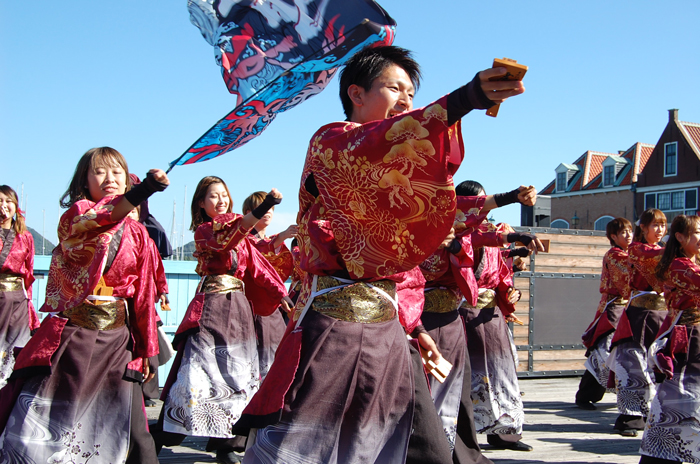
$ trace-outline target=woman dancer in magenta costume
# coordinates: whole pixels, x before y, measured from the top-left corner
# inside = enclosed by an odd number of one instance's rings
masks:
[[[666,247],[657,269],[657,277],[664,281],[665,295],[668,308],[668,315],[663,325],[659,336],[649,351],[650,363],[666,378],[658,385],[656,394],[652,401],[640,449],[642,456],[639,464],[658,464],[688,462],[700,464],[700,353],[700,217],[680,215],[674,218]]]
[[[614,332],[627,304],[630,292],[629,281],[629,270],[627,249],[633,238],[632,224],[626,218],[616,218],[608,223],[606,227],[606,235],[612,247],[607,251],[603,259],[600,288],[601,298],[594,320],[582,336],[583,342],[587,349],[586,371],[582,377],[576,397],[576,405],[583,409],[592,410],[597,409],[593,403],[600,401],[607,389],[609,374],[609,369],[607,362],[610,352],[610,347]]]
[[[659,243],[666,231],[666,217],[659,209],[649,209],[643,212],[635,231],[633,242],[628,246],[628,252],[630,267],[630,288],[631,292],[628,304],[618,323],[611,345],[611,353],[608,359],[610,374],[614,374],[619,415],[613,428],[624,436],[636,436],[638,430],[643,430],[650,403],[654,395],[655,388],[647,360],[647,351],[656,337],[667,312],[663,292],[663,283],[655,274],[656,267],[664,250]]]
[[[151,195],[166,188],[169,180],[163,171],[152,170],[141,185],[131,189],[126,161],[118,151],[108,147],[90,149],[79,161],[71,183],[61,202],[68,209],[61,217],[58,229],[59,244],[54,250],[47,283],[46,301],[41,310],[51,312],[18,357],[12,379],[2,391],[0,418],[4,430],[0,439],[0,463],[29,462],[99,462],[158,463],[154,446],[147,429],[139,381],[152,379],[147,358],[158,353],[155,316],[153,305],[156,293],[149,251],[149,236],[144,226],[126,217],[128,213]]]
[[[290,277],[294,266],[293,257],[290,251],[284,243],[286,239],[294,237],[297,232],[297,225],[292,225],[279,234],[267,236],[266,230],[272,219],[274,212],[274,206],[256,223],[249,236],[257,250],[267,259],[277,272],[283,283]],[[285,332],[286,324],[282,311],[286,314],[290,311],[290,302],[284,301],[279,309],[268,316],[254,316],[254,320],[258,345],[258,351],[261,379],[265,378],[273,362],[276,350]],[[244,200],[242,208],[243,214],[251,212],[263,202],[266,195],[266,192],[259,191],[252,194]]]
[[[454,221],[455,199],[451,177],[464,156],[458,120],[472,109],[493,106],[485,91],[496,101],[524,92],[521,82],[497,85],[487,77],[503,74],[497,69],[481,72],[470,84],[424,108],[413,110],[412,102],[420,70],[407,51],[396,47],[364,48],[352,57],[341,73],[340,96],[349,121],[326,124],[312,137],[302,175],[298,221],[301,268],[307,272],[295,314],[297,329],[285,335],[270,372],[239,423],[240,428],[259,427],[254,446],[246,451],[244,463],[404,463],[412,424],[414,397],[413,370],[405,334],[416,327],[422,307],[423,277],[416,268],[445,239]]]
[[[15,361],[14,348],[24,346],[30,338],[31,331],[39,328],[39,322],[32,300],[34,249],[33,237],[26,227],[24,218],[18,206],[17,193],[8,185],[0,185],[0,388],[4,387],[13,369]]]
[[[473,413],[471,409],[467,411],[468,423],[461,425],[471,431],[467,439],[461,439],[464,445],[456,448],[458,420],[464,378],[471,379],[471,368],[468,355],[463,321],[458,310],[463,298],[476,305],[478,286],[473,274],[473,253],[470,233],[479,226],[490,210],[516,202],[531,205],[537,200],[534,189],[521,187],[509,193],[487,196],[457,196],[456,235],[451,233],[441,247],[421,264],[420,268],[426,280],[425,289],[425,302],[421,319],[422,325],[435,342],[441,354],[453,367],[446,379],[442,382],[432,375],[428,377],[430,384],[430,391],[452,450],[455,462],[469,462],[490,463],[481,453],[474,432]],[[460,185],[455,189],[460,195]]]
[[[231,212],[232,204],[227,186],[222,179],[208,175],[199,182],[192,200],[192,229],[195,233],[197,272],[203,279],[174,337],[173,346],[178,350],[161,397],[164,403],[159,423],[151,429],[158,447],[178,445],[187,435],[210,437],[206,450],[216,452],[217,461],[227,464],[240,461],[233,451],[239,443],[230,431],[244,408],[259,388],[260,378],[253,314],[267,316],[276,310],[286,293],[284,285],[276,271],[247,238],[251,230],[266,212],[281,201],[282,195],[273,188],[260,205],[244,216]]]
[[[464,301],[460,309],[466,325],[467,346],[471,364],[470,395],[473,403],[475,427],[478,433],[486,433],[488,442],[492,447],[520,451],[529,451],[533,448],[521,441],[524,414],[517,377],[517,355],[507,323],[520,321],[513,313],[522,293],[514,288],[512,270],[503,260],[500,246],[519,241],[536,251],[544,250],[536,236],[524,233],[515,233],[506,223],[495,227],[486,220],[471,235],[474,252],[474,273],[478,287],[476,302]],[[476,181],[465,181],[456,188],[459,195],[484,195],[483,187]]]

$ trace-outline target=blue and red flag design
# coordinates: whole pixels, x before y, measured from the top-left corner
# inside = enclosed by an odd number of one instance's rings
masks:
[[[170,167],[209,160],[235,149],[261,134],[277,115],[294,107],[324,89],[340,66],[356,52],[369,44],[389,45],[393,42],[396,22],[373,0],[187,0],[191,21],[214,48],[216,61],[221,67],[223,77],[229,91],[238,96],[237,107],[202,135],[179,159],[170,163]]]

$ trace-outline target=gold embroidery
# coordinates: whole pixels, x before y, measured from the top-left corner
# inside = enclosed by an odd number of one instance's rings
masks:
[[[223,274],[221,275],[207,275],[204,280],[200,290],[201,293],[215,293],[244,292],[244,283],[239,279],[228,274]]]
[[[681,315],[676,325],[691,326],[700,324],[700,308],[690,308],[683,310]]]
[[[4,292],[19,291],[23,290],[23,280],[21,276],[9,274],[0,274],[0,292]]]
[[[496,294],[495,290],[491,289],[479,289],[479,294],[475,308],[471,306],[465,302],[463,302],[461,307],[466,308],[474,308],[479,310],[484,309],[488,309],[493,308],[497,306]]]
[[[342,321],[364,323],[377,323],[391,320],[396,317],[396,310],[392,302],[371,287],[367,282],[357,282],[347,286],[315,297],[310,308],[325,315]],[[370,284],[389,294],[392,298],[396,297],[396,283],[388,280],[381,280]],[[317,291],[318,291],[344,284],[333,277],[325,276],[319,276],[317,283]]]
[[[75,307],[61,313],[62,316],[68,318],[71,324],[80,327],[93,330],[102,330],[104,331],[117,329],[126,326],[126,302],[123,298],[116,301],[105,302],[101,304],[94,304],[87,301]]]
[[[639,292],[632,292],[632,296],[630,306],[638,307],[643,308],[649,310],[664,311],[668,310],[667,309],[666,303],[663,295],[652,293],[643,294],[639,296],[634,296]]]
[[[439,288],[435,288],[425,292],[425,300],[423,312],[430,313],[446,313],[454,311],[458,309],[461,299],[461,295],[457,295],[453,292],[447,289]]]

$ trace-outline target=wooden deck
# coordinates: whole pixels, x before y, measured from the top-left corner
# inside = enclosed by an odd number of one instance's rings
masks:
[[[530,379],[520,380],[526,417],[523,441],[535,447],[532,452],[520,452],[489,449],[484,436],[480,439],[486,456],[497,464],[542,463],[572,463],[579,464],[590,463],[629,464],[638,463],[641,435],[636,438],[627,438],[612,434],[612,425],[617,415],[614,395],[606,394],[597,411],[585,411],[577,408],[573,402],[578,386],[579,378]],[[159,457],[161,463],[215,463],[214,454],[205,452],[206,439],[187,439],[180,447],[164,448]],[[148,408],[149,418],[156,420],[160,407]]]

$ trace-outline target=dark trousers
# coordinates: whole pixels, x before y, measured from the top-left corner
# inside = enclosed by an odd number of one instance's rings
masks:
[[[471,368],[470,357],[466,356],[464,371],[464,378],[457,425],[457,432],[452,460],[453,464],[493,464],[493,462],[482,454],[478,442],[474,423],[473,404],[471,398]]]
[[[413,344],[409,344],[411,357],[413,365],[415,390],[415,404],[413,420],[413,430],[410,436],[406,464],[443,464],[451,462],[451,454],[447,438],[431,397],[420,354]]]
[[[151,371],[155,374],[154,378],[148,383],[142,384],[143,396],[144,399],[149,399],[154,400],[159,399],[160,395],[159,387],[158,370],[159,365],[158,362],[158,356],[153,357],[149,358],[150,367]]]
[[[586,370],[581,379],[578,391],[576,394],[576,403],[585,403],[589,402],[593,403],[598,402],[602,399],[606,391],[606,388],[600,385],[595,376]]]
[[[147,421],[144,413],[143,406],[142,389],[140,384],[134,382],[131,412],[131,424],[129,450],[126,464],[155,464],[159,463],[157,456],[155,444],[151,435],[148,431]]]
[[[645,417],[641,416],[630,415],[620,414],[617,418],[613,428],[620,431],[632,429],[637,430],[644,430],[646,422]]]

